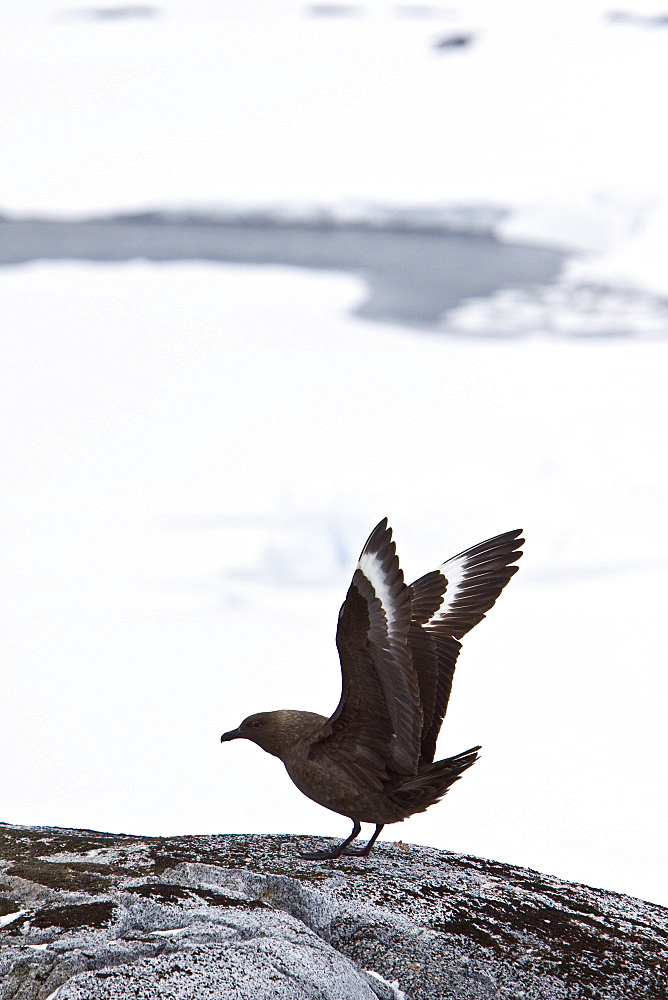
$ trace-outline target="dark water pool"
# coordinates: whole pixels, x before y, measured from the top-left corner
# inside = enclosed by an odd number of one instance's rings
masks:
[[[370,294],[357,313],[371,319],[392,321],[421,328],[435,328],[442,313],[470,297],[485,297],[500,289],[549,284],[556,280],[565,256],[553,250],[503,244],[490,234],[392,228],[361,224],[338,226],[296,222],[213,222],[171,221],[151,215],[86,221],[0,220],[0,264],[5,266],[42,259],[57,260],[123,261],[140,258],[155,261],[197,260],[259,265],[282,265],[356,273],[365,279]]]

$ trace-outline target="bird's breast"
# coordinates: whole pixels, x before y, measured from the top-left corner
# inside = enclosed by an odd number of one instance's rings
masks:
[[[303,794],[324,807],[339,814],[364,822],[390,822],[401,817],[394,815],[396,810],[391,804],[384,790],[376,788],[362,780],[354,780],[334,759],[324,756],[314,760],[307,757],[306,753],[295,753],[284,762],[290,778]],[[389,819],[388,808],[392,814],[393,819]]]

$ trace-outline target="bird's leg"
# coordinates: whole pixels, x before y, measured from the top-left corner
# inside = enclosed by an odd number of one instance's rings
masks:
[[[331,860],[336,859],[344,853],[349,844],[361,833],[361,824],[355,820],[353,830],[349,837],[339,845],[328,850],[315,851],[311,852],[298,852],[302,858],[310,860]],[[372,842],[380,831],[379,829],[372,839]]]
[[[342,852],[348,856],[356,856],[365,857],[369,855],[378,837],[384,826],[384,824],[377,824],[375,832],[365,846],[361,848],[347,848]]]

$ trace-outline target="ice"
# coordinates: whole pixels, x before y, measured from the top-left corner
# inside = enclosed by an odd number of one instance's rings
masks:
[[[664,338],[668,335],[668,302],[645,292],[616,286],[614,280],[602,283],[603,274],[593,264],[586,268],[588,280],[584,280],[586,264],[572,266],[572,279],[566,278],[554,286],[501,290],[486,298],[471,299],[444,314],[441,321],[444,332],[469,336],[491,337],[526,336],[544,334],[561,337],[587,338],[591,337]]]
[[[668,138],[663,127],[663,95],[668,85],[665,30],[650,21],[655,11],[635,0],[624,7],[625,18],[611,19],[609,6],[599,0],[549,2],[465,0],[455,8],[438,4],[412,18],[401,5],[377,0],[356,5],[357,17],[312,17],[308,5],[289,0],[173,1],[157,5],[156,17],[119,20],[68,16],[84,9],[43,0],[3,3],[0,24],[5,49],[0,65],[0,90],[13,97],[0,108],[0,133],[3,137],[0,212],[65,215],[180,207],[240,206],[294,216],[365,217],[374,219],[392,209],[452,217],[464,205],[473,219],[477,205],[507,210],[499,231],[503,238],[569,247],[586,255],[581,273],[584,283],[628,285],[665,296],[668,270]],[[435,47],[445,32],[472,35],[474,44],[443,53]]]

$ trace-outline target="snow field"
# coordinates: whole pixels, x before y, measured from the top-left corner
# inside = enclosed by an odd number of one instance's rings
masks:
[[[370,1],[353,6],[357,17],[309,17],[307,4],[278,0],[225,4],[179,0],[156,5],[156,17],[115,20],[84,17],[87,7],[9,0],[0,12],[4,49],[0,65],[0,93],[13,95],[0,109],[1,160],[0,211],[16,214],[75,215],[163,207],[258,207],[307,212],[322,208],[375,216],[379,207],[497,205],[510,211],[498,230],[505,239],[571,248],[582,253],[568,279],[668,295],[668,138],[662,124],[668,71],[667,30],[651,26],[652,5],[634,0],[624,8],[631,16],[614,20],[603,0],[552,2],[466,0],[454,7],[438,3],[410,18],[405,5]],[[440,53],[435,43],[453,34],[472,37],[471,45]]]

